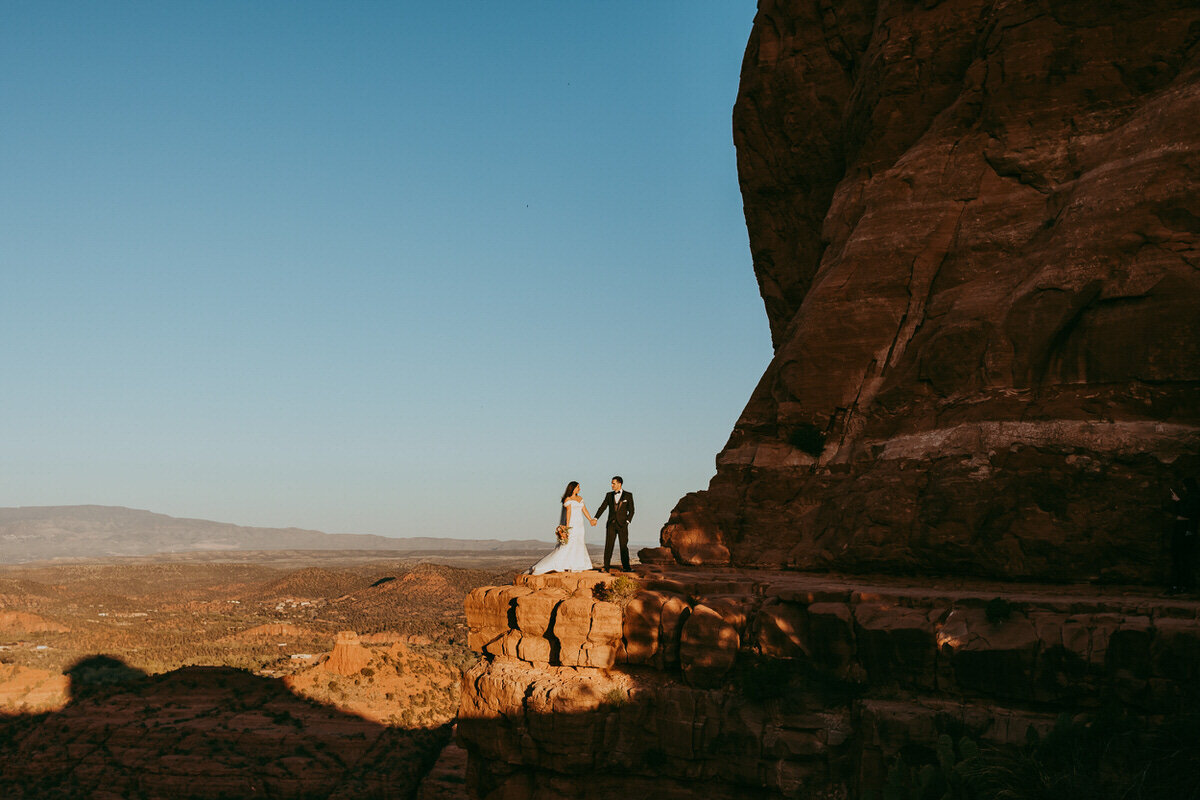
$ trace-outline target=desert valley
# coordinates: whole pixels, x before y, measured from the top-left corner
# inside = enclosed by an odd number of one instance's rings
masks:
[[[412,561],[364,561],[371,553],[286,553],[224,554],[220,563],[168,558],[0,568],[0,776],[6,797],[141,797],[409,797],[447,743],[458,705],[461,670],[478,658],[467,650],[463,598],[474,587],[512,578],[502,558],[488,568],[452,567]]]
[[[506,581],[540,554],[544,543],[389,539],[249,528],[128,509],[85,506],[0,509],[0,638],[0,781],[5,797],[408,797],[424,778],[431,798],[445,769],[433,769],[444,750],[450,763],[466,758],[450,741],[459,702],[461,673],[478,659],[468,648],[463,598],[477,586]],[[465,763],[449,771],[449,791],[462,792]],[[278,549],[299,542],[318,550]]]

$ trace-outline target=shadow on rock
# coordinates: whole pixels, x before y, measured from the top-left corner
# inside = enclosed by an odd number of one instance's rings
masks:
[[[294,695],[281,681],[226,667],[187,667],[160,675],[149,675],[112,656],[96,655],[82,659],[68,670],[71,700],[60,712],[0,716],[0,796],[7,798],[231,798],[399,798],[411,796],[450,735],[450,725],[432,729],[388,727]]]

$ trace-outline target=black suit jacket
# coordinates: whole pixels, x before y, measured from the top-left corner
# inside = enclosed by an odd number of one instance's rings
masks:
[[[634,515],[635,508],[632,494],[628,490],[623,490],[621,499],[619,503],[614,503],[614,492],[611,491],[607,493],[603,502],[595,514],[595,518],[599,519],[606,509],[610,511],[606,527],[616,526],[627,527]]]

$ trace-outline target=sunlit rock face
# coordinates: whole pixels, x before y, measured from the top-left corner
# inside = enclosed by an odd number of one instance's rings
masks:
[[[976,574],[1007,578],[1160,580],[1164,567],[1162,506],[1168,484],[1200,469],[1200,33],[1200,7],[1189,0],[1039,2],[975,0],[937,2],[760,0],[734,111],[734,135],[754,266],[769,319],[775,354],[721,454],[709,489],[681,500],[661,536],[680,562]]]

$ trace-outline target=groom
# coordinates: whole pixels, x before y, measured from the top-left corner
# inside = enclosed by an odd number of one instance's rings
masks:
[[[628,548],[628,526],[634,514],[634,504],[632,494],[623,490],[623,479],[619,476],[613,476],[611,483],[612,491],[606,494],[604,501],[595,514],[595,518],[599,519],[606,509],[610,511],[606,526],[606,538],[604,554],[604,571],[610,571],[614,540],[619,539],[622,568],[627,572],[631,570]]]

